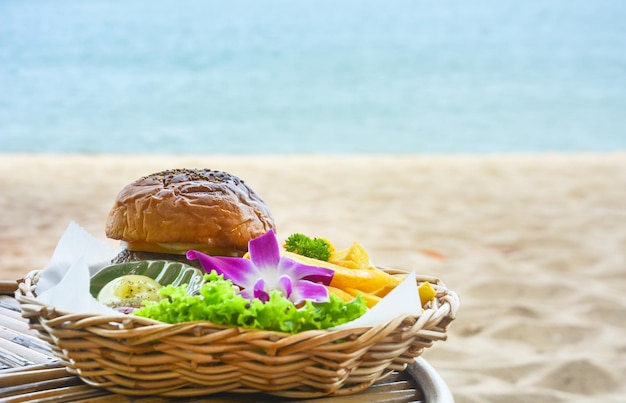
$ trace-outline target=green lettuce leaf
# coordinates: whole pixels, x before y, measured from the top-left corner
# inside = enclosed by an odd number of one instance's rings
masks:
[[[257,299],[249,300],[242,297],[231,281],[213,271],[205,276],[206,281],[201,288],[199,294],[189,296],[186,292],[186,285],[177,286],[167,285],[159,291],[165,298],[157,302],[145,301],[143,307],[135,311],[134,314],[172,324],[194,321],[207,321],[221,325],[228,325],[267,330],[295,333],[307,330],[325,329],[351,321],[363,315],[367,309],[365,301],[360,295],[347,303],[331,293],[329,302],[313,302],[308,300],[298,308],[278,291],[271,291],[267,303]]]

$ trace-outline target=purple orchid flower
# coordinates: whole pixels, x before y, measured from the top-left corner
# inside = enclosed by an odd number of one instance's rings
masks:
[[[325,268],[306,265],[286,257],[281,256],[277,239],[272,229],[265,234],[254,239],[249,242],[249,249],[250,259],[233,257],[210,256],[195,250],[189,250],[186,255],[188,259],[197,259],[207,272],[214,270],[242,288],[241,295],[247,299],[257,298],[264,302],[269,301],[269,294],[271,290],[278,290],[296,305],[305,300],[311,300],[315,302],[325,302],[329,300],[328,289],[324,286],[329,284],[334,274],[333,270]]]

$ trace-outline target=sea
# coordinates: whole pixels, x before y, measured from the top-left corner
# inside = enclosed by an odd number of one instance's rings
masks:
[[[0,0],[0,153],[173,154],[356,154],[469,154],[561,152],[609,152],[626,150],[626,1],[616,0],[438,0],[221,0]]]

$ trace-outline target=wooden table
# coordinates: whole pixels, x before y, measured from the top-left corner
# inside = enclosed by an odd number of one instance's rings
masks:
[[[13,297],[16,287],[15,281],[0,281],[0,401],[5,402],[58,402],[62,401],[83,402],[171,402],[234,402],[288,402],[293,400],[264,395],[251,395],[221,394],[187,400],[158,397],[133,397],[121,395],[87,385],[77,376],[69,374],[53,355],[46,343],[40,340],[21,316],[19,304]],[[444,381],[434,369],[423,358],[418,358],[405,371],[393,373],[390,377],[380,381],[365,391],[354,395],[339,397],[329,397],[297,401],[323,403],[406,402],[444,403],[453,402],[453,397]]]

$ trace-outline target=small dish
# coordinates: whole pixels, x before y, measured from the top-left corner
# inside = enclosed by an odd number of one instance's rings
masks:
[[[197,268],[178,262],[162,260],[148,260],[144,261],[129,262],[114,264],[105,267],[92,276],[90,286],[90,293],[96,298],[101,289],[112,280],[118,277],[131,274],[144,275],[153,279],[163,286],[170,285],[177,286],[187,284],[187,292],[191,294],[195,293],[203,282],[204,272]]]

